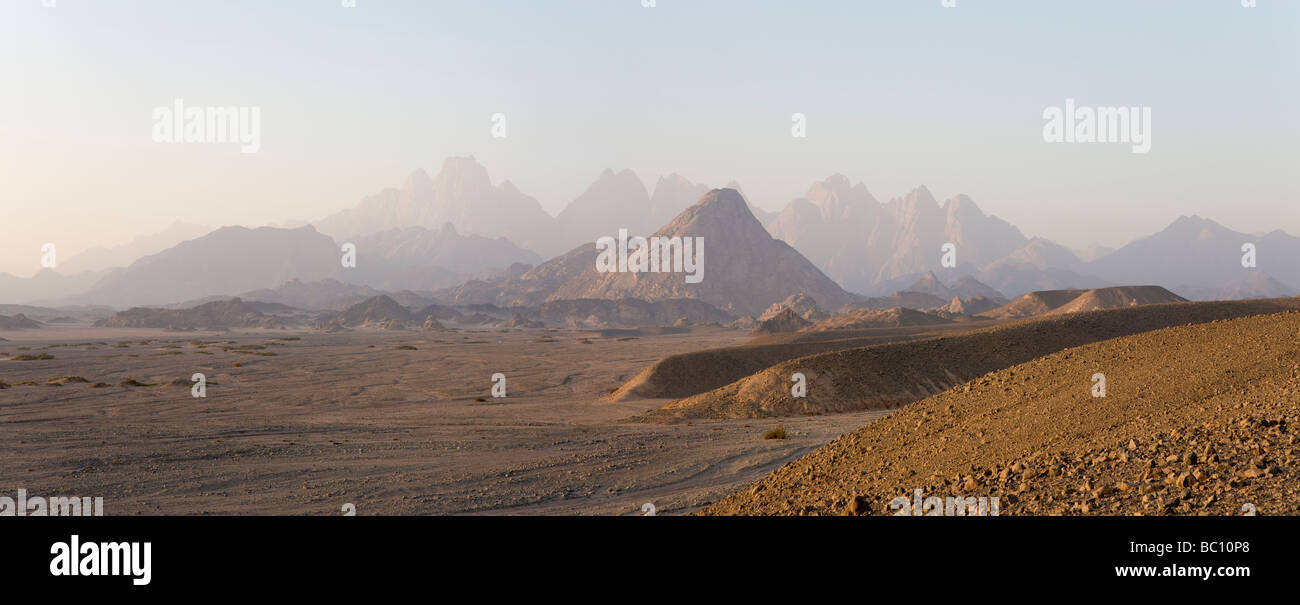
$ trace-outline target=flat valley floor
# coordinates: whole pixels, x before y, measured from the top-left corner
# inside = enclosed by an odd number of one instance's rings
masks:
[[[0,495],[103,497],[105,515],[340,515],[348,503],[361,515],[640,515],[647,502],[660,514],[691,513],[839,436],[885,415],[884,411],[783,419],[786,440],[763,439],[778,420],[725,420],[653,424],[632,419],[667,400],[607,401],[609,392],[657,360],[670,354],[742,344],[751,337],[739,330],[700,326],[682,334],[601,333],[565,330],[285,331],[176,332],[63,325],[28,331],[0,333],[0,380],[12,386],[0,390]],[[197,372],[206,375],[206,398],[192,397],[189,379]],[[506,375],[507,398],[491,397],[492,374]]]

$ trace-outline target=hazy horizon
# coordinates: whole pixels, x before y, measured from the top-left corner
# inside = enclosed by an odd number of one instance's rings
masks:
[[[0,245],[0,271],[26,277],[38,272],[41,243],[56,242],[61,261],[89,248],[118,246],[176,223],[259,226],[320,220],[423,169],[434,176],[446,157],[473,155],[496,183],[508,180],[555,216],[606,169],[632,169],[651,190],[657,177],[671,173],[717,188],[736,180],[754,205],[776,211],[834,172],[863,183],[881,202],[925,184],[939,201],[961,194],[1024,231],[1078,250],[1097,242],[1114,248],[1162,229],[1180,215],[1201,215],[1237,231],[1300,233],[1300,190],[1293,172],[1300,126],[1290,105],[1300,91],[1297,3],[1262,2],[1247,10],[1234,1],[1057,3],[961,1],[946,9],[936,0],[811,7],[777,2],[608,2],[374,2],[235,2],[213,7],[145,1],[125,5],[67,0],[45,9],[39,0],[0,3],[0,48],[21,59],[0,66],[16,93],[0,97],[0,202],[7,227]],[[1134,155],[1124,144],[1058,145],[1043,142],[1043,110],[1069,99],[1088,106],[1150,106],[1153,115],[1151,152]],[[261,109],[260,151],[243,155],[235,144],[162,144],[151,141],[152,111],[177,99],[199,106],[253,106]],[[790,136],[793,113],[807,115],[807,138]],[[493,114],[507,117],[507,138],[492,138]]]

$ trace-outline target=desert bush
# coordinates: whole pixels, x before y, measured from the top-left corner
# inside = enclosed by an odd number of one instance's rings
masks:
[[[787,434],[782,424],[778,424],[777,426],[769,430],[764,434],[763,438],[767,440],[777,439],[778,440],[783,440],[787,438]]]

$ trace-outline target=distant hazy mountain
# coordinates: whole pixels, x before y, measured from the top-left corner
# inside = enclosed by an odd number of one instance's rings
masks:
[[[992,301],[1029,292],[1149,284],[1171,287],[1190,298],[1247,298],[1291,295],[1300,283],[1300,239],[1281,232],[1244,235],[1201,217],[1182,217],[1160,232],[1113,250],[1095,245],[1078,254],[1047,239],[1025,237],[1014,225],[984,212],[964,194],[939,203],[924,186],[882,204],[862,185],[837,174],[815,184],[776,214],[760,211],[734,187],[710,191],[674,173],[657,179],[652,193],[633,172],[607,170],[555,218],[506,180],[495,186],[474,158],[448,158],[434,178],[415,170],[401,188],[387,189],[310,226],[292,229],[226,227],[166,248],[167,243],[205,229],[179,223],[165,231],[116,248],[89,251],[28,279],[0,273],[0,303],[155,305],[254,294],[309,308],[337,307],[391,291],[401,304],[422,300],[433,291],[450,304],[538,305],[547,301],[585,299],[702,300],[729,314],[757,315],[794,294],[803,293],[824,309],[894,306],[930,308],[981,297]],[[688,285],[678,273],[600,273],[595,270],[596,238],[617,235],[620,228],[634,235],[705,236],[705,282]],[[356,243],[358,267],[344,269],[339,262],[341,242]],[[67,270],[108,265],[143,254],[124,268],[67,275]],[[1241,267],[1242,244],[1254,244],[1258,268]],[[955,244],[957,267],[941,267],[942,247]],[[864,300],[845,290],[879,296]]]
[[[1077,253],[1078,258],[1085,262],[1092,262],[1112,253],[1116,250],[1115,249],[1097,244],[1092,244],[1091,246]]]
[[[875,231],[883,213],[879,204],[862,184],[852,185],[846,177],[836,174],[819,183],[815,183],[802,198],[795,199],[766,224],[772,236],[782,240],[794,247],[844,287],[864,292],[873,281],[878,266],[871,260],[884,258],[892,252],[887,249],[887,239]]]
[[[1175,288],[1193,298],[1253,298],[1291,295],[1300,283],[1300,239],[1279,231],[1255,235],[1236,232],[1201,217],[1182,217],[1161,232],[1114,250],[1093,244],[1080,255],[1045,238],[1029,239],[1007,221],[983,213],[967,196],[957,196],[940,205],[924,186],[884,204],[878,204],[862,184],[853,185],[840,174],[813,185],[805,196],[793,201],[766,225],[773,235],[793,245],[849,291],[872,294],[919,290],[906,284],[931,271],[948,279],[967,274],[1009,298],[1036,291],[1098,288],[1115,285],[1154,284]],[[940,268],[941,248],[946,242],[956,245],[957,268]],[[1241,266],[1242,245],[1255,244],[1257,267],[1251,270]],[[954,294],[920,290],[950,300]],[[872,299],[867,306],[886,304],[884,299]]]
[[[39,329],[43,324],[29,318],[23,314],[20,313],[13,316],[0,315],[0,331],[13,331],[29,329]]]
[[[843,175],[833,175],[824,181],[814,184],[804,197],[791,201],[782,212],[768,223],[769,232],[803,252],[830,276],[849,290],[860,292],[879,292],[891,289],[883,284],[912,275],[940,269],[942,246],[947,243],[956,245],[958,265],[978,267],[1004,258],[1027,240],[1016,228],[998,218],[985,215],[967,196],[957,196],[940,205],[925,187],[919,187],[905,196],[880,204],[862,184],[853,185]]]
[[[1094,276],[1082,274],[1070,270],[1051,267],[1040,267],[1029,263],[997,262],[977,272],[978,279],[1005,294],[1007,298],[1015,298],[1029,292],[1048,290],[1075,289],[1088,289],[1108,286],[1112,283]]]
[[[0,304],[0,315],[6,315],[11,316],[21,314],[27,317],[41,322],[54,323],[63,323],[68,319],[84,322],[92,322],[110,316],[115,312],[114,308],[101,306],[63,306],[55,308],[26,305]]]
[[[238,298],[227,300],[215,301],[184,309],[162,309],[138,307],[116,313],[111,317],[96,322],[96,326],[126,328],[163,328],[177,330],[186,330],[220,328],[283,328],[299,324],[294,318],[274,314],[291,310],[284,308],[268,308],[267,303],[247,303]]]
[[[226,227],[142,259],[123,269],[114,270],[77,299],[121,307],[176,304],[182,301],[207,302],[216,297],[246,296],[248,300],[268,300],[305,308],[344,304],[375,296],[382,291],[420,290],[431,291],[460,284],[474,274],[502,271],[519,262],[540,263],[540,257],[505,240],[460,234],[448,223],[438,230],[417,227],[390,230],[352,239],[356,247],[356,266],[343,268],[341,245],[309,226],[294,229]],[[294,283],[292,291],[272,292],[267,290]],[[335,280],[333,289],[321,280]]]
[[[616,235],[620,228],[627,229],[631,235],[645,236],[659,226],[651,221],[651,203],[650,196],[641,180],[629,169],[617,173],[607,169],[585,192],[566,206],[555,219],[566,244],[572,246],[593,242],[600,237]]]
[[[736,190],[744,199],[750,211],[757,220],[766,227],[768,224],[778,216],[779,212],[767,211],[762,209],[755,205],[749,196],[744,192],[739,183],[733,180],[728,182],[723,188]],[[698,196],[688,203],[687,206],[694,203]],[[709,188],[706,187],[704,192],[700,193],[706,193]]]
[[[543,255],[549,255],[562,248],[555,239],[554,220],[535,199],[520,192],[508,180],[494,187],[483,167],[474,158],[447,158],[436,177],[431,180],[423,170],[414,171],[400,189],[387,189],[364,199],[355,207],[332,215],[314,223],[320,231],[342,241],[383,231],[413,227],[437,229],[450,222],[459,232],[491,238],[504,237],[518,245]]]
[[[660,177],[654,188],[651,196],[646,228],[646,233],[665,225],[684,210],[692,205],[708,192],[709,188],[702,184],[695,184],[680,175],[674,173],[667,176]]]
[[[991,299],[999,299],[1004,298],[1000,291],[988,286],[969,275],[963,276],[949,285],[944,285],[933,272],[928,272],[904,291],[908,292],[914,292],[930,294],[943,299],[959,298],[964,299],[968,298],[983,297]]]
[[[1245,277],[1222,284],[1216,287],[1196,286],[1185,285],[1172,288],[1173,291],[1191,300],[1239,300],[1261,298],[1277,298],[1294,296],[1298,293],[1296,289],[1275,279],[1263,272],[1254,271]]]
[[[1243,234],[1226,228],[1211,220],[1195,216],[1183,216],[1158,233],[1135,241],[1090,264],[1089,271],[1112,282],[1122,284],[1153,283],[1216,289],[1225,288],[1261,287],[1257,295],[1265,295],[1276,287],[1272,282],[1279,282],[1292,291],[1289,284],[1300,284],[1300,239],[1278,231],[1262,235]],[[1255,244],[1257,268],[1242,267],[1243,244]],[[1241,290],[1242,295],[1257,296],[1256,292]],[[1271,279],[1258,279],[1258,272]]]
[[[455,285],[476,274],[503,270],[517,263],[535,264],[542,261],[540,256],[517,246],[504,238],[491,239],[475,235],[462,235],[448,222],[436,230],[414,227],[385,231],[355,238],[352,243],[357,246],[358,262],[355,275],[345,273],[348,282],[362,283],[386,290],[432,290]]]
[[[111,268],[124,267],[145,256],[157,253],[181,242],[201,236],[212,231],[210,227],[196,225],[177,221],[159,233],[137,237],[126,244],[107,248],[101,247],[92,248],[59,262],[57,269],[65,275],[73,275],[86,271],[100,271]]]
[[[630,235],[643,236],[649,235],[699,200],[709,189],[705,185],[695,184],[675,173],[659,178],[652,193],[647,192],[646,187],[636,174],[629,170],[616,173],[607,169],[583,194],[568,204],[556,218],[562,240],[571,247],[593,242],[600,237],[617,235],[619,229],[627,229]]]
[[[838,309],[839,313],[846,314],[861,308],[867,308],[879,310],[886,310],[896,308],[904,308],[916,310],[940,307],[949,302],[936,295],[927,293],[906,291],[904,290],[887,297],[871,297],[867,298],[859,304]]]
[[[1002,258],[996,261],[991,265],[1028,265],[1040,269],[1052,268],[1073,271],[1080,271],[1085,264],[1075,253],[1060,245],[1043,238],[1036,237],[1030,239]]]
[[[295,308],[315,311],[330,310],[340,310],[357,303],[382,295],[381,291],[368,286],[346,283],[330,277],[319,281],[309,282],[293,279],[283,283],[276,287],[258,289],[245,292],[239,295],[242,300],[280,303]]]
[[[647,300],[674,298],[697,298],[734,314],[759,315],[770,305],[785,299],[791,294],[801,292],[822,304],[833,308],[853,301],[854,297],[842,289],[793,248],[770,235],[750,212],[744,200],[736,190],[721,189],[711,191],[653,235],[657,237],[702,237],[704,241],[703,280],[699,283],[686,283],[683,273],[661,273],[597,272],[593,259],[580,273],[551,294],[551,299],[615,298],[636,298]]]
[[[569,203],[556,218],[549,216],[535,199],[520,192],[507,180],[493,187],[485,169],[473,158],[447,158],[436,177],[430,179],[423,170],[414,171],[401,188],[384,190],[363,200],[355,207],[332,215],[314,223],[319,230],[342,242],[392,230],[418,227],[437,230],[450,223],[458,233],[494,239],[504,237],[516,245],[547,258],[603,236],[613,236],[622,228],[634,235],[647,235],[696,201],[708,189],[675,174],[659,178],[652,195],[637,175],[629,170],[603,172],[583,194]]]
[[[945,223],[942,237],[922,247],[923,253],[917,257],[929,267],[938,266],[940,254],[936,252],[946,241],[956,245],[958,263],[982,267],[1008,256],[1027,241],[1019,229],[1004,220],[992,215],[985,215],[971,199],[964,195],[959,195],[948,200],[942,207]],[[928,193],[923,186],[921,190],[928,198]]]
[[[250,228],[229,226],[141,259],[124,268],[113,271],[80,297],[88,302],[119,307],[159,305],[217,295],[224,295],[273,286],[295,278],[310,281],[340,276],[342,253],[333,240],[310,227],[296,229]]]
[[[735,190],[713,190],[652,235],[664,237],[704,237],[703,280],[699,283],[686,283],[684,273],[601,273],[596,268],[598,253],[595,244],[586,244],[516,276],[493,281],[474,281],[440,294],[455,304],[489,303],[504,306],[537,304],[543,301],[587,299],[638,299],[650,301],[673,299],[698,299],[735,315],[759,315],[770,305],[801,292],[831,309],[855,301],[855,297],[843,290],[789,245],[770,236],[750,212],[744,200]]]
[[[1036,237],[1023,243],[1005,257],[982,267],[976,274],[980,280],[991,285],[1011,299],[1029,292],[1078,288],[1087,289],[1111,285],[1108,281],[1090,274],[1090,267],[1072,251],[1049,240]]]
[[[22,278],[6,273],[0,273],[0,304],[52,303],[78,295],[86,291],[105,275],[105,271],[88,271],[72,275],[49,269],[43,269],[31,277]]]

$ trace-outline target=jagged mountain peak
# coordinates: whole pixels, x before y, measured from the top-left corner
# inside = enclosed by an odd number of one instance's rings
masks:
[[[722,234],[729,227],[737,232],[762,230],[762,226],[753,215],[745,201],[738,191],[724,188],[711,190],[699,199],[697,203],[686,209],[673,220],[655,233],[655,235],[678,236],[686,236],[691,228],[716,229]],[[763,235],[767,235],[766,231],[762,231]]]
[[[836,173],[819,182],[813,183],[803,198],[819,209],[824,217],[842,217],[849,213],[860,212],[872,213],[878,211],[879,204],[862,183],[852,184],[849,178],[842,174]]]
[[[433,180],[423,168],[417,168],[409,174],[404,183],[403,188],[405,190],[423,189],[424,188],[431,189],[433,185]]]

